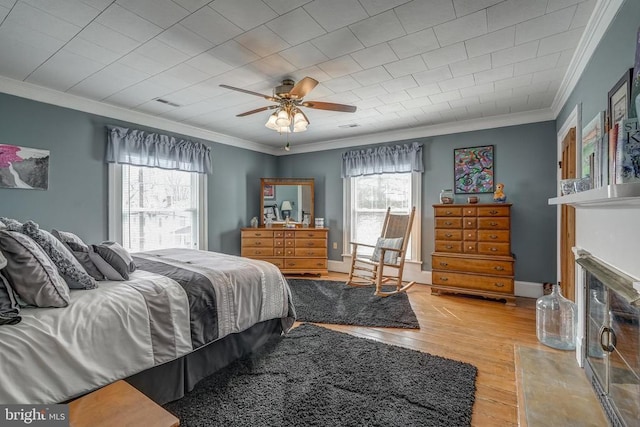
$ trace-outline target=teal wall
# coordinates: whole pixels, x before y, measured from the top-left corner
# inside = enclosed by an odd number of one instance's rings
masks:
[[[107,166],[104,160],[106,141],[105,125],[110,124],[154,130],[141,126],[8,95],[0,93],[0,143],[50,150],[49,189],[45,191],[0,188],[0,216],[7,216],[22,220],[32,219],[46,229],[57,228],[75,232],[85,240],[92,243],[107,239]],[[208,175],[208,242],[210,250],[236,254],[240,253],[240,227],[248,225],[250,218],[259,213],[260,177],[276,175],[276,159],[272,156],[209,141],[203,141],[212,147],[213,174]]]
[[[453,188],[453,148],[486,145],[494,145],[495,161],[494,166],[496,182],[504,183],[508,200],[512,205],[512,250],[516,256],[516,280],[543,282],[555,281],[556,269],[556,208],[548,205],[548,199],[556,194],[556,150],[555,121],[539,123],[415,139],[408,141],[393,141],[391,145],[417,141],[423,144],[423,160],[425,168],[422,183],[422,252],[423,270],[431,270],[430,254],[434,249],[432,204],[439,203],[439,191],[444,188]],[[342,154],[350,150],[343,149],[312,153],[284,156],[278,160],[278,170],[281,177],[309,177],[315,179],[315,217],[324,217],[330,228],[329,241],[338,243],[338,249],[330,249],[329,259],[338,260],[349,250],[342,247],[344,227],[343,220],[343,180],[339,177]],[[492,194],[480,195],[480,202],[491,202]],[[466,203],[466,195],[456,195],[456,203]]]
[[[593,54],[577,84],[562,109],[556,120],[558,130],[562,127],[569,115],[577,104],[582,104],[582,123],[585,124],[591,121],[599,111],[606,111],[608,92],[629,68],[634,66],[637,33],[640,26],[640,0],[626,0],[622,6]]]

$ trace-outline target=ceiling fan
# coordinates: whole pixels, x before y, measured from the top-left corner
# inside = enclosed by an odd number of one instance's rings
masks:
[[[258,108],[253,110],[238,114],[237,117],[242,117],[263,111],[276,109],[277,111],[271,114],[265,126],[281,133],[298,132],[305,131],[309,122],[308,118],[299,107],[313,108],[317,109],[344,112],[355,112],[358,107],[349,105],[325,102],[313,101],[303,101],[303,98],[319,83],[314,78],[306,77],[296,83],[291,79],[283,79],[282,84],[274,88],[273,96],[271,96],[223,84],[219,86],[229,89],[261,97],[277,104]]]

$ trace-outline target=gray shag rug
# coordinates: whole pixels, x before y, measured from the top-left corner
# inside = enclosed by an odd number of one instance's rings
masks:
[[[276,337],[259,350],[246,358],[235,362],[198,383],[194,389],[181,399],[163,406],[179,418],[181,426],[268,426],[272,427],[305,426],[469,426],[471,422],[477,368],[469,364],[455,361],[330,330],[310,324],[303,324],[283,337]]]
[[[297,320],[316,323],[341,324],[363,326],[419,329],[419,323],[411,307],[407,293],[402,293],[387,297],[379,297],[374,295],[375,287],[354,287],[338,281],[295,279],[288,279],[297,316]]]

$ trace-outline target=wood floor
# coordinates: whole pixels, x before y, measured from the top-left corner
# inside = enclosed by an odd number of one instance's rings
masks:
[[[420,330],[411,330],[347,326],[343,325],[322,325],[331,329],[452,359],[470,363],[478,367],[477,388],[472,421],[472,426],[518,426],[518,405],[514,359],[514,346],[520,344],[537,348],[541,346],[537,341],[535,327],[535,299],[517,298],[515,307],[507,306],[503,303],[479,298],[452,295],[432,296],[428,285],[417,284],[408,291],[411,304],[420,324]],[[331,273],[326,279],[345,280],[346,274]]]

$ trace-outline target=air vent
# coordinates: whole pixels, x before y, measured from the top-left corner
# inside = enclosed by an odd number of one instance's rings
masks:
[[[180,107],[180,105],[176,103],[160,98],[158,98],[154,99],[158,102],[169,105],[175,107]]]
[[[360,125],[356,123],[352,123],[350,124],[340,125],[337,127],[342,128],[351,128],[360,127]]]

